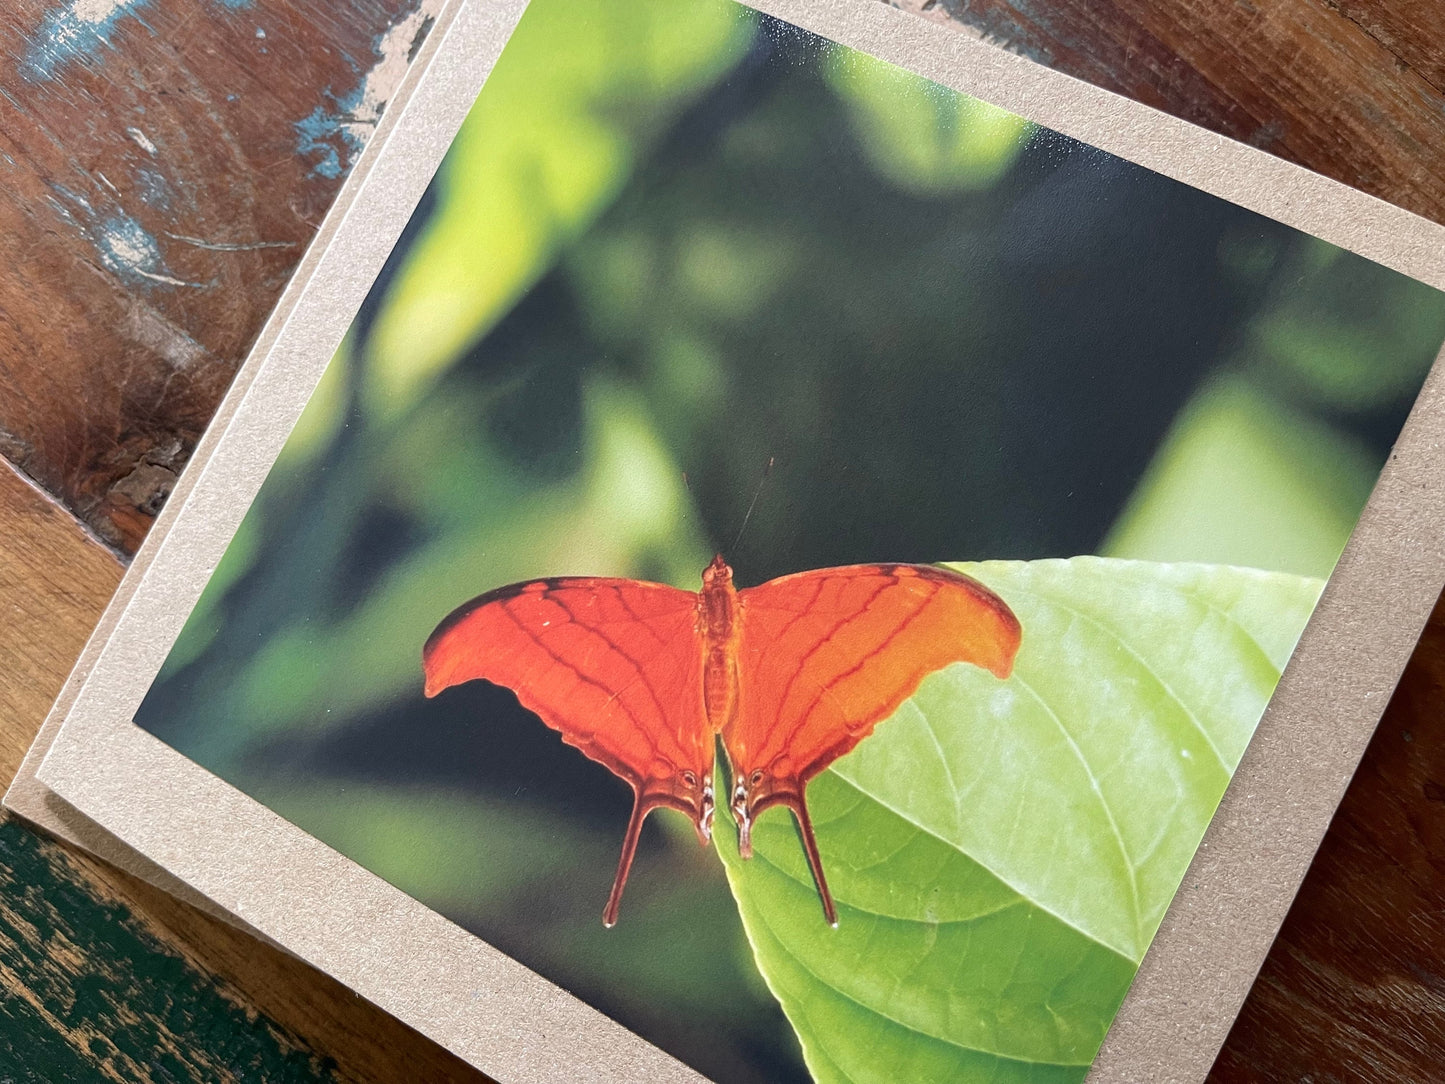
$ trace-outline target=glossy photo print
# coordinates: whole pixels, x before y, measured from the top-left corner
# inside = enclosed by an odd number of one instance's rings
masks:
[[[1445,338],[1445,295],[1284,225],[727,0],[533,0],[135,718],[140,726],[297,826],[710,1078],[726,1082],[1064,1082],[1084,1079]]]

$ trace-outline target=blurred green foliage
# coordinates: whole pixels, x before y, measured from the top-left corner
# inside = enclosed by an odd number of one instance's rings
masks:
[[[1353,259],[1341,250],[1311,237],[1286,254],[1229,234],[1221,242],[1220,265],[1239,281],[1260,283],[1268,293],[1257,317],[1244,327],[1213,378],[1205,381],[1175,422],[1130,501],[1101,546],[1101,552],[1151,560],[1201,560],[1329,576],[1381,467],[1381,451],[1397,434],[1400,404],[1412,402],[1445,334],[1439,294],[1430,289],[1386,275],[1360,277]]]
[[[913,73],[855,51],[839,49],[830,52],[825,68],[829,84],[849,107],[859,140],[877,169],[902,191],[926,195],[985,189],[996,183],[1012,163],[1033,129],[1029,122],[981,100],[958,94]]]
[[[630,575],[692,587],[711,553],[724,549],[744,585],[792,570],[858,561],[1070,556],[1091,551],[1175,561],[1220,561],[1327,576],[1445,332],[1441,296],[1368,262],[723,0],[533,0],[427,195],[367,300],[137,717],[144,727],[299,825],[710,1075],[725,1080],[802,1079],[797,1040],[760,979],[720,865],[677,816],[652,817],[616,930],[598,921],[629,808],[627,788],[519,709],[510,693],[479,684],[421,698],[419,647],[446,611],[504,582],[563,573]],[[768,459],[778,462],[744,531],[745,514]]]
[[[637,157],[674,117],[680,102],[717,78],[747,45],[751,21],[741,9],[718,3],[693,5],[680,17],[671,17],[665,4],[582,2],[539,5],[528,14],[519,49],[514,39],[455,143],[444,174],[437,211],[378,321],[368,374],[367,410],[381,414],[404,410],[461,349],[501,315],[538,279],[563,246],[578,236],[630,176]]]

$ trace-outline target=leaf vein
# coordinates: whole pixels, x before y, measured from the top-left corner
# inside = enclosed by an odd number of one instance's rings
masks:
[[[1050,915],[1058,921],[1092,942],[1136,967],[1139,961],[1113,945],[1101,940],[1098,936],[1083,928],[1074,921],[1024,893],[1004,876],[962,848],[957,841],[946,838],[933,829],[917,820],[914,816],[866,788],[843,772],[839,765],[829,769],[839,779],[873,802],[893,813],[925,834],[937,840],[986,870],[1009,888],[1019,894],[1021,899],[1031,906]]]
[[[936,1033],[904,1020],[864,1001],[830,982],[817,973],[799,954],[795,953],[779,935],[760,908],[752,912],[765,929],[781,955],[785,955],[816,982],[843,999],[909,1032],[939,1041],[964,1052],[985,1054],[1002,1060],[1028,1065],[1039,1065],[1069,1068],[1090,1064],[1090,1062],[1055,1061],[1022,1057],[985,1047],[968,1045],[954,1038]]]

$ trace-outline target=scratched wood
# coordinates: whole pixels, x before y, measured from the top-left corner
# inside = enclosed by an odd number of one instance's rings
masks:
[[[0,818],[0,1079],[5,1081],[466,1080],[483,1079],[459,1061],[324,975],[130,877],[39,837],[10,818]],[[85,533],[67,512],[0,463],[0,613],[6,616],[0,671],[0,780],[8,781],[122,573],[120,562]]]
[[[1445,760],[1445,604],[1436,609],[1272,951],[1211,1077],[1211,1084],[1248,1084],[1260,1080],[1311,1080],[1321,1084],[1351,1081],[1428,1081],[1441,1079],[1445,1055]]]
[[[1297,163],[1437,221],[1445,215],[1445,7],[1436,0],[1122,0],[895,0],[895,6],[959,25],[1042,63]]]
[[[106,542],[124,551],[136,546],[402,72],[432,9],[405,2],[292,5],[220,0],[210,5],[90,1],[70,5],[22,3],[0,9],[0,232],[25,262],[0,276],[0,452],[64,501]],[[9,1080],[154,1080],[479,1079],[457,1060],[305,965],[265,948],[132,879],[45,841],[6,819],[0,829],[0,1077]],[[0,466],[0,655],[0,779],[8,780],[123,569],[116,558],[40,492]]]
[[[0,7],[0,231],[10,253],[25,253],[24,272],[0,275],[0,452],[72,508],[102,539],[133,553],[364,142],[439,3],[432,0],[361,0],[309,3],[286,0],[9,0]]]
[[[0,233],[24,259],[0,274],[0,453],[62,501],[111,548],[133,552],[386,101],[435,3],[424,0],[13,0],[0,9]],[[0,990],[0,1079],[467,1079],[461,1064],[311,970],[135,882],[3,822],[0,840]],[[1314,169],[1441,222],[1445,218],[1445,21],[1439,0],[1111,0],[897,0],[897,5],[986,36],[1033,58]],[[1445,796],[1445,739],[1437,724],[1445,678],[1445,617],[1438,611],[1214,1074],[1214,1080],[1424,1080],[1438,1077],[1445,946],[1438,833]],[[118,562],[54,506],[0,468],[0,653],[0,778],[7,778],[119,574]],[[170,982],[178,1014],[129,1033],[105,1002],[149,1004]],[[146,1034],[160,1055],[142,1062]]]

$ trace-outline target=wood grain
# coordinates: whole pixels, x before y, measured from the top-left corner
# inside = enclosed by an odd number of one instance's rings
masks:
[[[85,4],[18,0],[0,11],[0,201],[0,229],[9,251],[26,253],[20,273],[0,275],[0,453],[64,502],[107,543],[129,553],[138,545],[378,117],[429,20],[417,0],[349,0],[321,5],[272,0],[94,0]]]
[[[145,1081],[485,1079],[448,1053],[319,972],[123,873],[46,840],[6,817],[0,828],[0,1079]],[[8,782],[122,573],[121,562],[84,532],[70,515],[12,470],[0,464],[0,614],[6,615],[0,683],[0,780]]]
[[[1209,0],[1052,0],[895,0],[895,6],[962,27],[1051,67],[1264,150],[1438,221],[1445,217],[1445,14],[1437,0],[1269,0],[1220,3]]]
[[[72,665],[123,574],[123,566],[46,495],[7,466],[0,464],[0,615],[4,615],[4,665],[0,667],[0,778],[11,779],[35,732],[58,693]]]
[[[1211,1084],[1248,1084],[1256,1080],[1371,1081],[1424,1081],[1440,1079],[1445,1057],[1445,790],[1445,728],[1440,725],[1445,696],[1445,604],[1438,605],[1374,737],[1278,939],[1211,1075]]]

